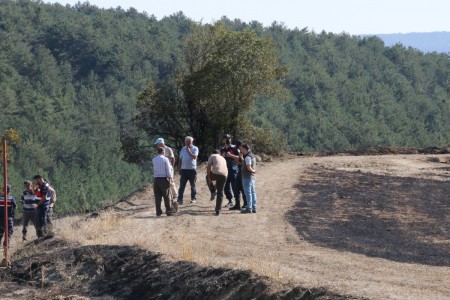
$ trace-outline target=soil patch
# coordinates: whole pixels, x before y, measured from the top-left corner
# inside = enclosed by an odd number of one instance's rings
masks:
[[[436,266],[450,266],[450,224],[449,220],[450,210],[448,195],[450,195],[450,184],[446,181],[401,177],[386,176],[357,172],[344,172],[336,170],[324,170],[320,168],[311,168],[308,173],[309,180],[296,186],[303,194],[292,210],[287,214],[289,220],[303,238],[314,244],[341,250],[402,262],[426,264]]]
[[[236,270],[224,268],[209,268],[201,267],[194,263],[181,261],[175,262],[165,261],[161,254],[126,246],[71,246],[58,238],[37,243],[32,243],[14,255],[12,267],[7,273],[3,273],[3,279],[8,280],[11,284],[15,283],[35,288],[33,295],[33,299],[46,299],[50,298],[65,299],[74,299],[82,297],[92,297],[100,299],[147,299],[357,299],[353,297],[339,295],[329,292],[323,288],[308,289],[300,287],[288,288],[274,283],[268,278],[256,275],[248,271]]]

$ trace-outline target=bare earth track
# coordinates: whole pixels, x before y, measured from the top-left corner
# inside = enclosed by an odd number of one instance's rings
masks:
[[[16,299],[43,296],[43,289],[31,288],[39,285],[51,287],[52,295],[67,295],[70,287],[78,289],[73,293],[82,296],[109,296],[120,298],[137,299],[135,294],[118,291],[101,284],[100,279],[115,282],[124,288],[131,283],[144,299],[150,299],[151,281],[138,278],[164,272],[163,264],[171,270],[161,281],[178,280],[171,283],[173,299],[188,298],[257,298],[352,299],[357,298],[380,299],[450,299],[450,155],[448,150],[442,154],[416,154],[311,156],[285,155],[268,162],[259,163],[256,182],[258,199],[258,213],[249,215],[223,209],[219,217],[214,216],[214,203],[210,202],[204,179],[204,167],[200,168],[198,179],[198,203],[181,205],[177,216],[156,218],[151,187],[146,187],[120,202],[96,218],[69,217],[58,220],[57,235],[66,239],[15,245],[12,269],[3,275],[0,292],[7,291],[8,284],[21,283],[19,295],[9,295]],[[154,265],[150,270],[136,267],[127,261],[134,256]],[[121,282],[112,275],[111,268],[117,268],[134,277]],[[48,251],[48,261],[39,260],[35,251]],[[51,255],[54,251],[68,255],[57,264],[58,259]],[[82,264],[96,266],[88,272],[80,269]],[[198,281],[184,284],[189,277],[191,273]],[[169,298],[162,290],[155,298]],[[189,294],[192,286],[196,286],[198,294]],[[120,260],[110,258],[120,252]],[[47,273],[42,273],[42,265],[46,266]],[[78,278],[81,274],[88,276],[82,280]],[[33,284],[23,285],[24,280]],[[189,200],[188,187],[185,196]]]

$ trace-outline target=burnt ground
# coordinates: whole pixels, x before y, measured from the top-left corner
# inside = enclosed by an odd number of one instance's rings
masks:
[[[284,271],[287,277],[298,278],[288,284],[240,268],[206,267],[181,259],[167,259],[161,253],[149,251],[155,247],[142,248],[120,245],[97,245],[85,246],[62,239],[54,239],[27,243],[12,255],[12,268],[0,270],[0,299],[255,299],[383,299],[416,299],[439,298],[448,294],[445,268],[450,266],[449,245],[450,187],[448,183],[450,158],[431,156],[412,160],[400,159],[399,165],[391,168],[392,158],[371,159],[366,155],[449,154],[449,148],[423,148],[417,149],[392,147],[365,149],[343,153],[301,154],[297,153],[266,165],[262,162],[258,180],[261,184],[261,209],[252,220],[261,227],[258,240],[253,243],[255,260],[273,259],[274,268]],[[189,225],[195,232],[199,242],[214,246],[210,233],[216,238],[214,231],[201,231],[205,223],[215,225],[218,220],[210,214],[209,199],[200,199],[196,206],[186,206],[170,224],[180,229]],[[153,212],[149,212],[148,196],[143,190],[132,197],[125,198],[112,208],[127,219],[146,220],[151,225]],[[232,245],[246,240],[222,234],[218,240],[219,248],[227,248],[220,254],[233,260],[243,259],[240,248],[233,249]],[[231,224],[245,224],[246,218],[223,211],[221,227]],[[277,199],[277,212],[269,211],[272,199]],[[361,156],[356,159],[341,160],[334,156]],[[283,224],[286,220],[300,239],[290,235],[290,228]],[[180,230],[166,233],[175,236],[186,233]],[[167,225],[166,218],[161,218],[157,224]],[[298,174],[285,180],[285,174]],[[362,258],[347,253],[363,254]],[[363,269],[368,264],[374,271]],[[282,189],[273,188],[273,182]],[[331,157],[325,160],[314,157]],[[146,233],[151,241],[151,231]],[[173,245],[169,244],[164,249],[168,250]],[[161,241],[158,235],[154,240]]]
[[[39,243],[31,242],[12,257],[12,266],[1,276],[0,292],[6,297],[17,299],[86,299],[202,299],[357,299],[349,296],[344,296],[329,292],[323,288],[308,289],[300,287],[284,287],[273,283],[270,279],[245,271],[222,268],[206,268],[190,262],[167,262],[161,254],[126,246],[75,246],[59,239],[50,239]],[[12,290],[22,290],[19,294],[13,294]]]
[[[450,244],[445,242],[450,239],[450,224],[448,220],[450,213],[450,184],[446,181],[420,178],[385,176],[367,173],[326,170],[319,167],[309,170],[309,180],[296,186],[304,194],[287,215],[289,220],[300,236],[314,244],[339,250],[348,251],[369,256],[382,258],[398,262],[417,263],[435,266],[450,266]]]

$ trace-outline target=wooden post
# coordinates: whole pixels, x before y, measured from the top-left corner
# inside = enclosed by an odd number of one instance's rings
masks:
[[[10,263],[8,259],[8,201],[9,199],[7,189],[7,158],[6,141],[6,137],[3,137],[2,141],[3,143],[3,183],[4,191],[3,189],[4,201],[4,253],[4,257],[1,264],[4,267],[8,267]]]

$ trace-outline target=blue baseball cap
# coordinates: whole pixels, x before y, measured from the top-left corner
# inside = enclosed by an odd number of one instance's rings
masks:
[[[154,142],[154,145],[162,143],[164,143],[164,139],[163,138],[159,138],[155,140],[157,141]]]

